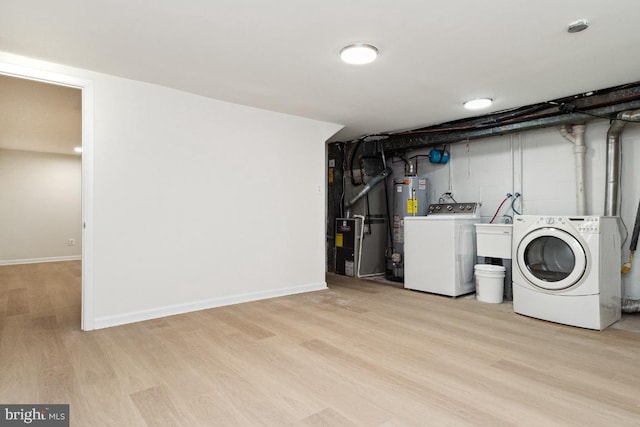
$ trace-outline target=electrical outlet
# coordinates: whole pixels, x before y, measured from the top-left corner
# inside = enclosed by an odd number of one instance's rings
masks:
[[[68,241],[68,246],[75,246],[76,244],[75,239],[71,238],[69,238]]]

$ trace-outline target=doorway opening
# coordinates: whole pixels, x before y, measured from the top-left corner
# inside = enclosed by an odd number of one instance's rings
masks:
[[[64,102],[72,106],[75,98],[81,105],[76,105],[80,118],[80,132],[74,139],[67,136],[74,133],[66,129],[67,137],[58,138],[57,142],[48,147],[40,146],[46,138],[39,138],[31,131],[28,139],[17,143],[17,137],[0,147],[13,157],[11,161],[18,164],[30,164],[36,175],[41,164],[53,165],[59,173],[56,179],[70,179],[65,183],[58,182],[58,191],[74,185],[71,180],[74,156],[79,156],[72,151],[76,147],[82,147],[80,171],[81,214],[75,219],[80,219],[75,232],[70,228],[61,232],[66,236],[63,241],[64,248],[57,247],[51,257],[43,256],[47,249],[39,247],[19,248],[20,236],[16,236],[15,252],[6,256],[23,263],[43,261],[63,261],[81,258],[81,329],[86,331],[94,329],[93,236],[93,82],[89,80],[16,65],[0,62],[0,83],[5,88],[12,84],[35,91],[40,88],[49,89],[49,95],[44,104],[55,105],[54,94],[62,96],[62,103],[57,105],[59,110],[64,110]],[[55,107],[48,114],[62,113],[57,119],[45,118],[50,121],[41,128],[52,132],[50,142],[56,142],[56,132],[65,134],[65,123],[70,121],[62,114],[74,114],[69,112],[57,111]],[[60,236],[49,236],[51,240],[60,245]],[[47,197],[47,188],[39,189],[42,197]],[[13,114],[28,116],[27,112],[14,111]],[[33,246],[47,246],[44,239]],[[64,156],[67,150],[71,150],[68,156]],[[27,222],[34,218],[23,218]],[[25,93],[25,97],[35,95]],[[69,194],[73,194],[73,189],[69,189]],[[17,115],[12,121],[16,124]],[[10,259],[3,264],[12,263]],[[16,195],[21,191],[17,187]],[[46,212],[41,217],[46,219]],[[76,250],[81,244],[81,251]],[[50,230],[55,234],[58,230]]]

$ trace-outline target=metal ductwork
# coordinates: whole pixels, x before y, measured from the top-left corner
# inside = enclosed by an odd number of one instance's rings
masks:
[[[640,121],[640,110],[620,112],[617,116],[617,120],[614,120],[607,133],[606,173],[605,203],[604,216],[619,216],[619,195],[621,154],[620,147],[620,136],[628,121]]]
[[[629,299],[623,298],[622,301],[621,311],[624,313],[636,313],[640,312],[640,300],[636,299]]]
[[[388,176],[392,174],[392,170],[389,168],[385,168],[382,172],[370,180],[361,191],[346,204],[347,213],[347,217],[350,217],[350,208],[359,200],[370,192],[375,186],[381,182]]]

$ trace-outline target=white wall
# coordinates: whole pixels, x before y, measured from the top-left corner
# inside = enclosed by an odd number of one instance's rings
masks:
[[[420,158],[419,173],[428,177],[432,186],[431,203],[437,202],[439,196],[450,188],[457,201],[482,201],[481,213],[483,222],[488,222],[507,193],[519,192],[523,195],[515,208],[524,214],[567,215],[576,215],[575,177],[573,145],[562,137],[556,127],[543,129],[467,142],[463,141],[450,145],[451,161],[446,165],[429,164],[428,159]],[[588,150],[586,154],[587,175],[586,180],[587,214],[602,215],[604,211],[604,200],[606,157],[606,138],[609,122],[605,120],[595,120],[587,123],[585,140]],[[622,201],[621,216],[631,234],[640,195],[640,172],[637,166],[640,162],[640,125],[627,124],[622,134],[622,149],[623,153],[621,187]],[[622,277],[626,295],[635,298],[640,298],[640,259],[630,273]],[[630,235],[623,249],[624,262],[628,256]],[[394,165],[396,175],[402,175],[402,163]],[[429,150],[417,150],[408,155],[425,154]],[[501,212],[513,215],[512,211],[505,205]]]
[[[241,301],[324,288],[325,141],[341,126],[222,102],[154,85],[0,53],[0,61],[75,76],[94,81],[94,174],[95,304],[96,328]]]
[[[79,156],[42,153],[0,149],[0,250],[0,265],[30,262],[38,262],[73,259],[80,259],[81,252],[81,161]],[[76,246],[68,246],[68,239],[75,239]]]

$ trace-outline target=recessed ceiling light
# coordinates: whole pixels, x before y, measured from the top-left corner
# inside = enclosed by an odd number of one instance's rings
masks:
[[[480,109],[488,107],[492,104],[493,100],[490,98],[478,98],[480,99],[476,99],[468,101],[463,104],[466,109],[473,110]]]
[[[351,44],[341,49],[340,54],[341,59],[348,64],[361,65],[370,63],[374,61],[378,54],[378,49],[374,46],[367,44]]]
[[[83,150],[82,147],[78,146],[76,147],[74,147],[74,152],[78,153],[82,153]]]

